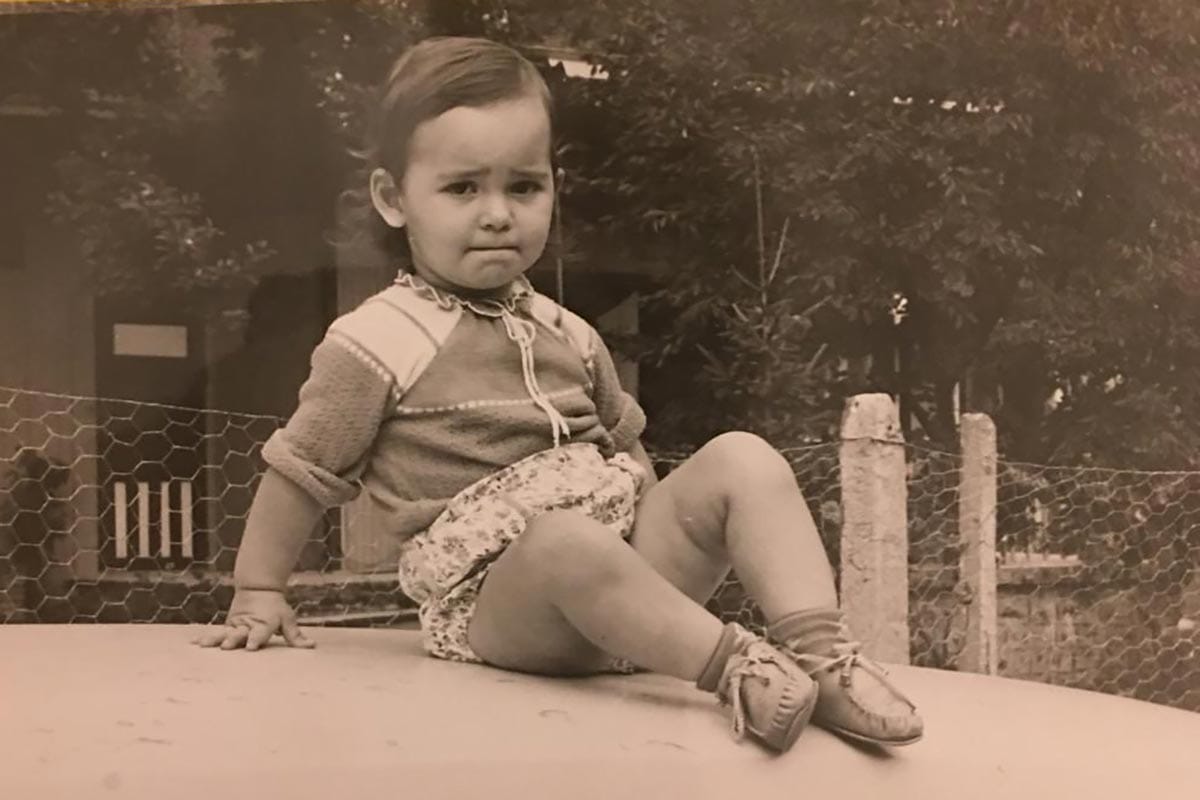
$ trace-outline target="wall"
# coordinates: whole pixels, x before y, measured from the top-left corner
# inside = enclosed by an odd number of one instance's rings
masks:
[[[5,176],[6,213],[18,215],[20,231],[7,241],[11,251],[0,253],[0,385],[74,394],[91,394],[94,384],[93,324],[91,294],[83,282],[79,250],[68,233],[54,228],[41,211],[51,184],[51,163],[58,150],[53,119],[0,116],[0,174]]]
[[[999,571],[998,611],[999,674],[1005,677],[1032,680],[1123,695],[1200,711],[1200,632],[1176,625],[1179,616],[1158,613],[1164,598],[1151,595],[1144,582],[1133,581],[1098,583],[1087,579],[1081,567],[1065,566],[1033,568],[1002,567]],[[965,621],[964,599],[953,590],[954,572],[913,567],[910,611],[913,663],[924,666],[955,668]],[[1200,609],[1200,581],[1193,579],[1181,594],[1170,599],[1172,606]]]
[[[0,113],[0,173],[6,177],[0,213],[6,215],[6,231],[0,256],[0,386],[93,397],[95,390],[94,314],[90,289],[85,285],[79,249],[69,232],[58,229],[42,213],[52,182],[52,161],[61,146],[62,131],[53,117]],[[96,451],[95,428],[87,426],[94,414],[93,404],[57,399],[39,402],[28,396],[7,398],[0,410],[0,483],[16,478],[15,455],[23,448],[34,448],[56,464],[72,466],[72,481],[63,491],[76,491],[70,511],[76,540],[71,549],[82,551],[70,564],[77,577],[95,576],[97,567],[95,555],[97,500],[93,492],[79,487],[96,484],[95,461],[81,457]],[[46,546],[50,548],[62,539],[60,522]]]

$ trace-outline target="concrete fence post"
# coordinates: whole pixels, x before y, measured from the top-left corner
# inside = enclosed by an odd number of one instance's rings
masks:
[[[866,654],[883,662],[909,664],[908,589],[908,552],[905,456],[897,409],[888,394],[865,394],[852,397],[847,402],[842,421],[840,459],[843,524],[840,553],[840,584],[842,608],[855,638],[862,641]]]
[[[959,661],[960,670],[986,674],[996,674],[998,669],[996,531],[997,473],[996,429],[993,422],[986,414],[970,413],[962,415],[960,432],[962,459],[959,488],[960,566],[959,580],[964,596],[969,598],[964,646]]]

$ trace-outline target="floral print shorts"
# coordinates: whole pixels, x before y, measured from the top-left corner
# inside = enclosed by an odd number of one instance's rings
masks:
[[[534,454],[473,484],[457,494],[430,527],[402,543],[399,561],[399,580],[402,590],[418,604],[425,651],[436,657],[457,661],[484,663],[469,646],[467,633],[479,591],[489,567],[525,529],[528,520],[551,510],[575,510],[601,523],[625,539],[632,533],[638,490],[645,477],[644,469],[625,452],[607,460],[594,444],[573,443]],[[615,659],[609,669],[618,672],[630,672],[629,664]]]

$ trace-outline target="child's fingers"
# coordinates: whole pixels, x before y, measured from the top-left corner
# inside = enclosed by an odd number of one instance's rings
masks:
[[[293,618],[284,621],[282,627],[283,636],[288,645],[295,647],[308,648],[312,648],[316,646],[315,641],[309,638],[303,631],[296,620]]]
[[[274,627],[260,622],[254,622],[250,626],[246,641],[246,650],[257,650],[267,643],[274,634],[275,630]]]
[[[249,633],[249,628],[242,626],[226,626],[224,638],[220,645],[222,650],[230,650],[245,646]]]
[[[307,636],[294,618],[283,620],[278,628],[256,617],[252,618],[239,617],[236,621],[229,622],[221,626],[209,626],[202,632],[191,639],[191,643],[204,647],[219,647],[224,650],[231,650],[243,647],[248,650],[258,650],[268,643],[277,630],[282,633],[289,647],[312,648],[316,646],[316,642]]]
[[[191,643],[204,647],[212,647],[218,645],[225,639],[227,629],[223,626],[210,626],[205,627],[204,631],[192,638]]]

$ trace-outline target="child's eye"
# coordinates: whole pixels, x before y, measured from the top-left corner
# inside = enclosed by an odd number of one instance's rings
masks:
[[[464,195],[472,193],[475,189],[474,183],[470,181],[456,181],[445,186],[443,191],[453,195]]]
[[[542,191],[543,187],[540,182],[532,180],[527,180],[515,183],[510,187],[510,191],[517,195],[528,195]]]

